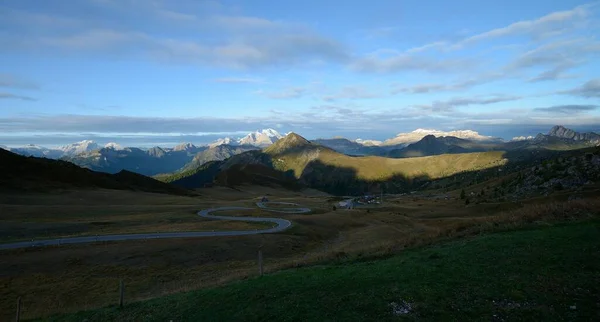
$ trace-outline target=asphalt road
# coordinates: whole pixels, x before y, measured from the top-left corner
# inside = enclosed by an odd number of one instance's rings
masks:
[[[0,250],[59,245],[87,243],[111,241],[140,240],[155,239],[182,238],[210,237],[227,236],[236,236],[273,233],[284,231],[293,224],[288,220],[280,218],[256,217],[241,217],[219,216],[211,215],[211,212],[233,210],[252,210],[256,208],[240,207],[220,207],[198,211],[198,216],[213,219],[252,222],[271,222],[277,224],[273,228],[257,230],[227,231],[178,232],[148,233],[107,235],[76,237],[57,239],[37,240],[0,244]],[[258,202],[257,205],[261,209],[273,212],[292,214],[306,213],[312,211],[308,208],[291,208],[269,209],[267,206],[268,202],[262,203]],[[277,203],[282,204],[298,206],[297,204],[289,203]],[[276,202],[271,202],[271,204],[276,204]]]

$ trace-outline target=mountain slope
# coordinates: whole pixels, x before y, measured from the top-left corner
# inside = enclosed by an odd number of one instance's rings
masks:
[[[229,145],[219,145],[217,146],[211,147],[203,151],[196,154],[193,159],[182,168],[182,172],[196,168],[201,165],[211,161],[221,161],[230,158],[230,157],[247,151],[259,149],[257,147],[250,145],[235,146]]]
[[[237,144],[244,145],[252,145],[261,147],[265,147],[270,145],[277,141],[277,140],[282,138],[283,136],[276,131],[272,129],[266,129],[254,132],[247,135],[239,140]]]
[[[532,138],[517,138],[520,140],[515,140],[505,143],[503,148],[507,150],[562,150],[572,150],[598,146],[600,145],[600,135],[593,132],[581,133],[572,130],[559,125],[557,125],[550,129],[550,131],[546,134],[539,133],[538,135]]]
[[[283,187],[290,190],[300,190],[303,186],[294,176],[289,173],[284,173],[276,170],[270,167],[258,164],[236,164],[220,172],[215,177],[215,183],[219,185],[233,187],[246,184],[274,187]]]
[[[338,152],[349,155],[386,155],[386,149],[376,146],[371,145],[369,146],[343,138],[334,138],[330,139],[318,139],[310,141],[315,144],[321,145],[332,149]]]
[[[382,145],[407,145],[411,143],[417,142],[426,136],[433,135],[437,137],[448,136],[476,141],[489,142],[501,142],[501,139],[482,135],[475,131],[469,130],[462,130],[452,131],[446,132],[437,130],[429,129],[418,129],[408,133],[400,133],[395,137],[384,141]]]
[[[161,174],[154,177],[157,180],[190,189],[204,187],[213,184],[215,178],[219,173],[224,163],[223,161],[210,161],[201,165],[194,169],[187,170],[170,174]]]
[[[190,192],[181,188],[160,182],[153,179],[129,172],[124,171],[114,175],[96,172],[82,168],[65,161],[23,156],[4,150],[0,148],[0,189],[9,191],[30,190],[46,190],[70,188],[102,188],[124,190],[137,190],[151,192],[178,194],[190,194]]]
[[[416,182],[452,175],[464,171],[471,171],[499,166],[507,162],[503,157],[503,151],[448,155],[418,158],[396,159],[372,156],[366,157],[351,157],[337,152],[329,148],[312,143],[297,134],[292,133],[262,151],[249,151],[232,157],[210,169],[210,174],[218,178],[221,172],[249,165],[258,165],[275,170],[282,176],[293,177],[301,183],[311,187],[334,193],[354,193],[361,192],[382,184],[386,186],[386,191],[400,191],[409,187]],[[198,176],[204,169],[193,174]]]
[[[59,150],[63,151],[63,156],[71,156],[99,149],[100,147],[96,142],[89,140],[84,140],[79,142],[78,142],[60,147]]]
[[[564,127],[559,125],[557,125],[550,130],[547,135],[549,136],[578,141],[589,141],[593,144],[600,144],[600,135],[593,132],[581,133]]]
[[[7,150],[20,155],[26,156],[41,157],[54,159],[59,158],[65,153],[61,150],[55,149],[51,149],[39,146],[32,144],[30,144],[23,147],[15,148],[7,148]]]
[[[95,171],[100,171],[110,173],[116,173],[122,170],[130,171],[150,176],[162,173],[169,173],[178,170],[192,160],[195,154],[200,148],[194,146],[184,145],[177,149],[166,150],[159,147],[155,147],[145,151],[138,148],[125,148],[118,150],[111,148],[106,148],[69,157],[63,159]]]
[[[433,135],[426,135],[423,139],[404,148],[393,150],[388,153],[388,157],[401,158],[416,157],[436,155],[487,151],[498,147],[498,145],[487,143],[476,142],[469,140],[449,136],[443,137],[436,137]]]

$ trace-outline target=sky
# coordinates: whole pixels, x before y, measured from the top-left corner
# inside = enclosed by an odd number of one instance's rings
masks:
[[[55,146],[85,139],[131,145],[171,145],[179,142],[206,143],[225,136],[234,136],[269,127],[284,133],[293,131],[310,139],[338,136],[380,140],[419,128],[446,130],[469,129],[504,138],[546,132],[556,123],[581,131],[600,131],[600,2],[529,0],[477,1],[417,0],[324,1],[110,0],[0,0],[0,145],[17,146],[30,143]]]

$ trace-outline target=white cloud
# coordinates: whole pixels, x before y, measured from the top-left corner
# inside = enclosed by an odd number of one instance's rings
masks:
[[[566,91],[560,91],[559,94],[568,94],[576,96],[587,98],[600,98],[600,79],[594,79],[588,81],[580,86]]]
[[[439,112],[450,112],[454,110],[454,108],[458,107],[474,105],[485,105],[497,103],[502,102],[518,100],[522,98],[521,96],[503,95],[492,95],[494,96],[480,97],[475,97],[467,98],[463,97],[453,98],[448,100],[442,101],[435,101],[430,104],[424,105],[416,105],[415,107],[426,110],[430,111]]]
[[[559,105],[534,109],[535,112],[553,113],[562,114],[571,114],[582,113],[592,111],[598,109],[598,105],[581,105],[574,104],[570,105]]]
[[[391,73],[405,71],[423,71],[432,73],[461,72],[468,70],[475,66],[478,62],[470,59],[462,58],[428,58],[428,57],[402,53],[394,55],[390,57],[380,55],[380,51],[366,56],[355,59],[350,65],[351,69],[361,72],[384,73]]]
[[[260,83],[264,82],[263,80],[259,78],[245,77],[224,77],[220,78],[217,78],[213,80],[214,82],[221,83]]]
[[[582,19],[589,15],[589,11],[593,5],[586,5],[578,6],[570,10],[554,12],[533,20],[527,20],[516,22],[504,27],[494,29],[472,36],[452,45],[450,49],[460,49],[465,46],[478,42],[488,40],[494,38],[521,35],[525,35],[535,39],[545,38],[563,33],[567,30],[575,27],[572,23]]]

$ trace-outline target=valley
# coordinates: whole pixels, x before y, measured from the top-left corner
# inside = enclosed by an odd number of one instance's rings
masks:
[[[477,235],[550,226],[566,222],[589,223],[600,216],[600,150],[596,147],[563,151],[539,148],[508,151],[461,152],[417,157],[390,158],[379,156],[348,156],[290,133],[262,150],[252,149],[176,173],[157,176],[157,180],[125,171],[109,174],[82,169],[64,161],[30,158],[0,151],[3,162],[0,197],[0,243],[31,242],[37,247],[0,250],[1,294],[2,299],[22,298],[24,319],[39,319],[59,314],[58,320],[68,319],[71,313],[114,305],[120,280],[125,282],[127,304],[182,292],[228,287],[232,281],[254,280],[257,275],[257,251],[264,255],[264,272],[270,275],[283,270],[337,263],[353,263],[401,255],[412,249]],[[197,232],[196,238],[173,235],[170,239],[143,238],[138,240],[96,241],[95,236],[131,234],[163,234]],[[345,210],[340,201],[367,193],[383,197],[383,203],[357,206]],[[38,245],[35,240],[92,237],[83,244]],[[226,207],[213,215],[258,221],[221,220],[198,216],[198,211]],[[0,306],[0,318],[5,319],[12,316],[14,301],[3,301]],[[260,218],[280,219],[292,225],[272,232],[276,224]],[[308,209],[309,213],[291,213],[289,203]],[[5,169],[16,169],[28,175],[18,177]],[[113,319],[122,319],[132,311],[121,311]],[[269,209],[257,207],[264,198]]]
[[[3,0],[0,11],[0,320],[57,322],[338,321],[549,321],[600,321],[600,5],[600,1],[343,1],[107,0]]]

